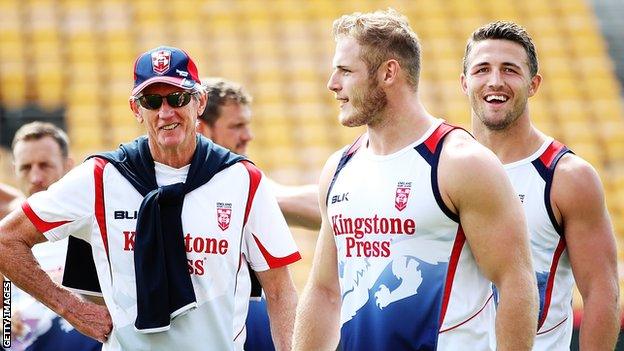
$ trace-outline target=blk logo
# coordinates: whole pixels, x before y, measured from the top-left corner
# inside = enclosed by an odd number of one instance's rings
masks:
[[[520,194],[518,195],[521,202],[522,203],[524,203],[525,195],[526,194]]]
[[[136,211],[131,211],[118,210],[114,211],[114,219],[137,219],[137,216],[138,212]]]
[[[332,196],[332,200],[331,202],[332,204],[337,203],[344,201],[349,201],[348,197],[349,193],[347,193],[349,192],[341,194]]]

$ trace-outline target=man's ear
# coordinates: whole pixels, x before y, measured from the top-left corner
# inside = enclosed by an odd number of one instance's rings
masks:
[[[398,61],[394,59],[391,59],[381,64],[380,68],[381,82],[386,85],[390,85],[394,83],[398,77],[400,70],[401,72],[401,67]]]
[[[135,97],[130,97],[129,102],[130,107],[135,117],[139,123],[143,123],[143,118],[141,114],[140,107],[136,99],[133,98]]]
[[[207,103],[207,95],[204,91],[200,91],[199,96],[198,117],[199,115],[200,117],[203,113],[206,107]]]
[[[467,92],[467,87],[466,76],[463,72],[460,76],[460,82],[462,91],[465,95],[469,94]]]
[[[540,86],[542,81],[542,77],[540,74],[536,74],[535,76],[531,78],[531,82],[529,90],[529,97],[530,97],[534,96],[537,92]]]

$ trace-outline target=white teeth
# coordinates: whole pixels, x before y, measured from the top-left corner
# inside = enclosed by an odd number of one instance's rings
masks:
[[[501,95],[489,95],[484,99],[488,102],[492,102],[491,101],[495,100],[503,102],[505,102],[509,99],[505,96]]]
[[[167,130],[171,130],[178,126],[179,125],[178,123],[174,123],[174,124],[167,125],[162,127],[163,129]]]

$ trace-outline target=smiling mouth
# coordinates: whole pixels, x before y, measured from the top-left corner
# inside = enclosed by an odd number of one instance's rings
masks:
[[[179,123],[174,123],[172,124],[166,125],[162,127],[161,128],[161,129],[169,131],[169,130],[173,130],[174,129],[178,126],[179,126]]]
[[[487,102],[487,103],[494,104],[499,105],[497,104],[502,104],[508,101],[509,99],[510,98],[505,95],[499,94],[492,94],[485,96],[483,100]]]

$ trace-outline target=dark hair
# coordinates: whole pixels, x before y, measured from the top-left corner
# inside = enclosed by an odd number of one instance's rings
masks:
[[[362,48],[360,57],[367,65],[370,77],[378,69],[383,62],[389,59],[396,59],[402,68],[406,70],[408,82],[415,90],[418,86],[420,69],[421,53],[420,44],[416,33],[410,28],[407,18],[392,8],[382,11],[378,11],[370,13],[362,13],[358,12],[348,15],[344,15],[333,22],[333,34],[335,39],[345,36],[353,37]]]
[[[246,92],[240,84],[220,78],[207,78],[202,80],[202,85],[206,91],[207,97],[207,104],[205,110],[199,117],[202,120],[212,126],[220,116],[220,107],[230,101],[242,105],[249,105],[252,100],[251,96]]]
[[[475,30],[471,35],[467,43],[463,60],[463,72],[466,73],[467,69],[467,58],[475,42],[492,39],[507,40],[520,44],[524,48],[528,58],[528,64],[531,76],[535,76],[538,72],[539,66],[536,49],[532,40],[525,28],[513,22],[505,21],[496,21],[483,26]]]
[[[48,136],[54,139],[59,146],[63,157],[67,159],[69,151],[69,139],[66,133],[61,129],[50,123],[35,121],[21,126],[15,133],[12,143],[12,149],[14,149],[17,143],[21,141],[38,140]]]

